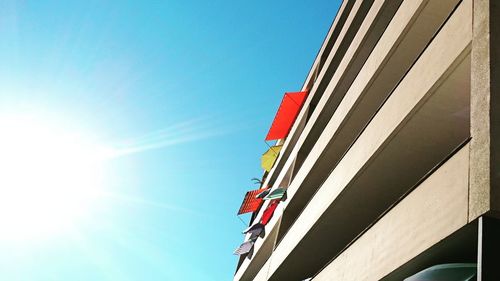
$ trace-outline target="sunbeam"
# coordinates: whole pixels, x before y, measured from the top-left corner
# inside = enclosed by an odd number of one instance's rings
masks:
[[[227,133],[222,130],[216,130],[214,126],[205,119],[198,118],[177,123],[152,132],[146,133],[140,136],[116,142],[112,147],[114,147],[109,152],[109,157],[113,158],[133,154],[144,152],[150,150],[160,149],[166,147],[200,140]]]
[[[179,212],[192,215],[201,216],[206,216],[201,212],[195,210],[178,206],[177,205],[160,202],[149,200],[136,196],[130,196],[122,194],[110,192],[106,192],[102,195],[115,202],[125,204],[131,204],[139,206],[149,207],[162,209],[171,211],[175,212]]]

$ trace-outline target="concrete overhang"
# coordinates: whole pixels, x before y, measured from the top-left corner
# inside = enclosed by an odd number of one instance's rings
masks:
[[[438,1],[406,1],[401,6],[354,81],[295,177],[289,189],[289,196],[278,239],[285,233],[310,199],[329,174],[336,166],[344,154],[369,122],[382,104],[428,44],[460,0]],[[324,95],[332,95],[336,85],[336,81],[332,80]]]
[[[371,51],[382,33],[398,7],[400,0],[376,0],[373,6],[370,1],[356,1],[351,10],[331,52],[325,64],[323,77],[335,56],[334,53],[339,52],[339,47],[343,48],[342,52],[346,54],[341,62],[342,64],[338,71],[345,71],[348,66],[352,77],[355,77],[367,56]],[[282,183],[292,170],[298,151],[301,147],[306,134],[301,134],[298,130],[299,124],[305,123],[307,113],[305,109],[314,95],[316,91],[312,90],[310,95],[306,101],[304,107],[299,114],[298,121],[293,126],[289,137],[285,142],[282,151],[275,164],[263,185],[273,184],[278,185]],[[246,280],[241,278],[245,271],[249,270],[249,267],[254,267],[251,259],[245,259],[241,264],[234,277],[234,280]],[[254,219],[257,220],[261,217],[267,203],[266,202]],[[281,217],[280,207],[275,213],[275,217]],[[275,219],[269,223],[269,228],[274,228]],[[260,244],[256,244],[255,250],[256,254],[260,248]],[[352,67],[351,59],[356,61],[356,67]],[[314,124],[314,120],[309,121],[308,125]],[[359,57],[359,53],[364,53],[364,57]],[[362,23],[359,23],[360,19],[364,19]],[[347,40],[341,44],[344,39]],[[355,24],[352,22],[359,21]],[[359,49],[364,50],[360,52]]]
[[[378,0],[372,5],[373,1],[356,1],[348,12],[347,17],[339,34],[325,62],[317,81],[330,80],[334,72],[341,72],[350,73],[350,77],[355,77],[364,62],[376,43],[379,37],[382,33],[397,8],[397,4],[402,0]],[[303,126],[306,124],[310,125],[316,121],[308,117],[312,99],[319,99],[324,96],[323,90],[318,90],[318,83],[315,83],[309,94],[299,115],[288,137],[285,141],[283,148],[273,168],[266,179],[265,184],[280,184],[282,180],[283,171],[287,171],[293,168],[298,151],[303,145],[304,140],[310,129]]]
[[[312,199],[273,253],[267,268],[261,269],[268,271],[270,280],[298,279],[308,277],[332,257],[337,254],[389,207],[412,188],[415,184],[469,137],[470,45],[471,9],[470,1],[464,1],[399,85]]]
[[[379,280],[395,271],[413,259],[413,269],[411,263],[406,265],[406,270],[399,272],[399,279],[395,279],[396,273],[386,280],[401,280],[409,275],[403,275],[413,273],[418,267],[414,258],[419,255],[457,231],[468,223],[468,192],[469,146],[465,146],[424,181],[412,192],[362,235],[342,253],[312,279],[316,281],[331,280],[341,281],[346,280]],[[468,261],[475,262],[474,253],[470,254],[477,240],[464,245],[454,245],[445,250],[453,250]],[[442,256],[440,260],[434,258],[434,262],[449,262],[458,258],[445,259],[447,252],[437,249],[433,254]],[[471,234],[461,239],[471,238]]]

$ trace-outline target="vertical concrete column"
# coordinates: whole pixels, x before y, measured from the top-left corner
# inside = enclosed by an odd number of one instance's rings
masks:
[[[473,26],[471,73],[471,128],[470,163],[469,222],[491,210],[500,210],[500,104],[500,0],[473,0]]]
[[[478,276],[477,281],[493,281],[500,280],[500,266],[499,268],[500,254],[499,250],[500,248],[500,220],[483,216],[479,218],[478,229]]]

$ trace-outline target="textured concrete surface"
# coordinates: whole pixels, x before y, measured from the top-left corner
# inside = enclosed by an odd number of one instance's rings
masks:
[[[318,274],[313,280],[318,281],[328,280],[343,281],[357,280],[358,281],[379,280],[418,254],[446,237],[463,226],[467,224],[468,177],[467,173],[469,152],[467,145],[436,171],[415,190],[397,205],[344,252]]]
[[[265,183],[289,185],[288,198],[277,210],[269,225],[273,233],[265,240],[258,241],[254,260],[245,260],[235,276],[235,280],[298,280],[318,272],[318,266],[331,262],[314,280],[377,280],[414,266],[412,259],[438,244],[446,237],[469,223],[475,224],[479,216],[500,214],[500,66],[500,0],[404,0],[399,7],[399,0],[345,0],[337,17],[304,84],[312,90],[285,144],[285,149]],[[406,196],[416,183],[470,136],[470,142]],[[440,26],[456,6],[454,13],[439,31]],[[380,217],[395,202],[399,202],[392,210]],[[316,106],[315,112],[309,112],[311,103]],[[396,6],[397,11],[393,18],[391,12]]]
[[[317,189],[335,167],[338,162],[378,109],[426,46],[458,2],[458,0],[437,1],[410,1],[403,3],[362,68],[311,151],[302,165],[289,189],[286,210],[284,214],[281,232],[285,232],[298,215]],[[335,87],[336,80],[332,80],[325,94],[330,95]]]
[[[375,18],[380,15],[380,9],[385,0],[377,0],[373,6],[366,3],[360,3],[364,1],[356,1],[353,6],[342,30],[333,47],[332,52],[337,52],[342,46],[343,52],[347,52],[343,68],[341,71],[345,71],[345,69],[356,52],[355,51],[364,40],[370,30],[370,26]],[[290,135],[294,135],[285,142],[283,149],[286,153],[281,153],[277,160],[277,163],[270,173],[264,185],[273,184],[274,186],[281,185],[286,178],[289,172],[293,169],[296,157],[299,150],[302,146],[307,135],[310,130],[312,125],[315,121],[315,118],[311,118],[310,122],[301,134],[296,132],[301,121],[294,124]],[[243,273],[248,267],[252,267],[252,260],[245,260],[240,267],[233,280],[240,280]],[[351,26],[357,17],[357,20],[365,19],[363,23],[358,22],[357,25],[360,31],[349,36],[355,36],[342,44],[342,39],[349,34],[349,32],[357,31],[358,29]],[[324,66],[334,63],[334,57],[331,53]],[[300,120],[305,118],[305,111],[304,107],[297,119]],[[355,16],[358,13],[365,14],[367,8],[371,8],[366,17]],[[280,207],[275,213],[275,217],[281,216]],[[262,213],[266,206],[265,204],[256,218],[261,217]],[[305,108],[310,101],[311,96],[309,96],[304,106]],[[255,250],[259,252],[259,245],[256,245]],[[293,150],[289,151],[288,146],[293,146]],[[273,229],[273,219],[269,224]],[[326,70],[325,66],[322,76],[324,77]],[[394,2],[400,0],[390,0],[387,2]],[[351,69],[355,72],[360,69]],[[295,134],[300,138],[297,141]],[[317,90],[313,89],[312,94]],[[374,40],[373,44],[377,43]],[[286,163],[283,163],[283,158]],[[367,48],[365,45],[363,48]]]
[[[426,139],[432,135],[445,134],[447,126],[452,127],[454,123],[454,114],[448,114],[444,111],[452,105],[455,98],[461,99],[457,110],[468,106],[468,85],[462,85],[461,82],[468,80],[469,67],[466,62],[458,72],[458,76],[451,78],[450,74],[457,65],[465,60],[469,49],[471,36],[470,32],[462,34],[455,31],[465,29],[470,25],[470,9],[462,8],[454,15],[426,51],[381,110],[346,155],[311,201],[273,253],[273,257],[270,268],[270,275],[278,269],[285,259],[289,259],[291,253],[298,244],[303,242],[305,236],[320,219],[323,214],[340,195],[348,184],[357,177],[374,158],[388,154],[380,146],[385,146],[389,143],[397,143],[401,139],[396,138],[392,140],[391,134],[396,130],[400,130],[404,120],[408,114],[416,114],[414,109],[425,103],[427,99],[426,95],[437,90],[451,95],[440,101],[429,102],[430,106],[437,105],[436,110],[423,111],[421,117],[429,116],[418,123],[409,123],[410,128],[419,129],[426,121],[429,126],[429,120],[435,120],[431,116],[451,118],[452,122],[435,123],[446,126],[437,131],[430,131],[422,137],[422,141],[414,145],[425,144]],[[391,157],[395,157],[399,148],[400,153],[412,152],[404,141],[400,143],[404,146],[396,147]],[[458,129],[465,131],[462,140],[468,138],[468,123],[459,124]],[[449,75],[452,83],[445,87],[440,86]],[[392,171],[379,163],[375,165],[386,172]],[[376,172],[369,176],[372,182],[378,177]],[[375,193],[365,193],[368,198],[374,198]],[[464,96],[456,94],[458,89],[465,92]],[[449,131],[450,136],[461,136],[455,132]],[[421,155],[420,150],[415,149],[416,154],[411,156]],[[379,173],[379,177],[383,179],[388,175]],[[281,280],[276,276],[272,275],[271,280]],[[370,186],[369,181],[359,187]],[[399,173],[392,170],[393,175]],[[389,186],[397,187],[394,183]],[[371,190],[376,193],[376,188]],[[357,215],[356,219],[362,219]],[[352,200],[351,206],[355,205]],[[408,158],[413,160],[417,158]]]
[[[471,71],[471,144],[470,160],[471,162],[470,169],[470,186],[469,221],[473,220],[485,213],[490,209],[490,188],[491,180],[490,175],[491,171],[490,162],[490,82],[490,45],[489,4],[490,0],[474,0],[473,19],[473,29]]]

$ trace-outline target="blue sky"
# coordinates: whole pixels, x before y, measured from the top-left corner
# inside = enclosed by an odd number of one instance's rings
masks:
[[[69,231],[48,237],[26,241],[0,241],[0,280],[215,280],[231,280],[237,260],[231,253],[242,241],[242,224],[235,215],[245,192],[255,187],[249,179],[262,176],[259,160],[266,147],[263,141],[284,92],[299,91],[341,1],[97,1],[20,1],[0,0],[0,113],[27,114],[54,121],[62,127],[107,146],[122,149],[125,153],[106,162],[106,192],[113,195],[98,202],[91,214],[82,219]]]

